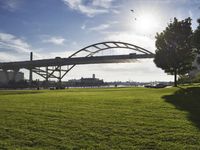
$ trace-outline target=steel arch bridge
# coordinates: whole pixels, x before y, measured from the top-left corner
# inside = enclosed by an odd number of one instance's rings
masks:
[[[110,63],[117,63],[130,62],[130,60],[142,59],[147,58],[154,58],[154,54],[151,52],[143,48],[129,43],[124,42],[110,41],[107,42],[102,42],[90,45],[79,50],[74,53],[67,58],[63,58],[57,57],[54,59],[32,60],[32,52],[30,61],[10,62],[4,63],[0,63],[0,69],[2,69],[5,73],[8,79],[8,75],[7,71],[11,69],[14,73],[16,75],[19,70],[22,69],[26,69],[30,70],[30,82],[32,82],[32,73],[36,73],[38,75],[42,77],[47,81],[51,78],[53,78],[58,79],[61,83],[61,81],[65,75],[77,65],[84,64]],[[116,55],[98,56],[94,56],[97,54],[102,51],[105,51],[110,49],[128,49],[134,52],[127,55]],[[77,55],[81,55],[81,57],[77,57]],[[67,65],[67,68],[62,68]]]

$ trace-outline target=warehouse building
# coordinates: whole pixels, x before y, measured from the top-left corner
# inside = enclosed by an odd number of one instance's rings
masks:
[[[95,73],[94,75],[93,73],[92,78],[83,78],[76,80],[77,79],[70,80],[67,82],[67,86],[74,87],[78,87],[93,86],[101,86],[105,85],[104,81],[99,79],[95,77]]]

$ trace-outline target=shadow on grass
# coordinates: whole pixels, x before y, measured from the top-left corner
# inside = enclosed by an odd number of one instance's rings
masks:
[[[166,95],[161,98],[163,98],[168,102],[176,106],[177,109],[189,112],[189,114],[188,119],[194,123],[198,128],[199,130],[200,128],[200,87],[189,87],[187,88],[181,88],[172,95]]]
[[[33,94],[44,93],[41,91],[0,91],[0,95],[13,95],[26,94]]]

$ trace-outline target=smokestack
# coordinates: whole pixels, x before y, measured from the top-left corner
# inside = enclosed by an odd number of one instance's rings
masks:
[[[94,80],[95,78],[95,74],[94,73],[92,77],[93,77]]]
[[[34,60],[33,59],[33,52],[30,52],[30,61]]]
[[[29,80],[30,84],[31,86],[32,84],[32,68],[30,68]],[[33,59],[33,52],[30,52],[30,61],[34,60]]]

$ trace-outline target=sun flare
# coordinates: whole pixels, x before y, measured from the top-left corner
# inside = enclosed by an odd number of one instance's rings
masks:
[[[156,28],[159,26],[159,22],[156,15],[150,14],[141,14],[136,20],[136,26],[135,26],[138,31],[142,33],[151,33],[155,32]]]

